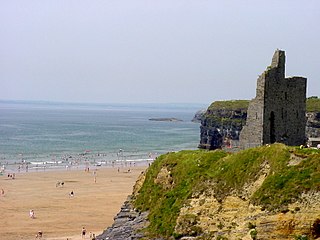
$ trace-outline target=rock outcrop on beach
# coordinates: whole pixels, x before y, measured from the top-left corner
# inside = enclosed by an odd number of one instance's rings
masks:
[[[97,238],[97,240],[131,240],[140,239],[145,237],[142,230],[148,226],[149,222],[147,218],[149,216],[147,211],[143,212],[136,210],[133,205],[133,200],[139,192],[144,182],[146,176],[146,172],[142,172],[138,178],[133,188],[132,195],[128,196],[126,201],[123,204],[118,214],[114,218],[114,223],[109,227],[100,235]]]
[[[217,101],[212,103],[204,114],[200,117],[201,121],[200,132],[200,141],[199,148],[212,150],[223,147],[238,147],[239,136],[243,126],[245,125],[247,116],[247,110],[249,101],[245,100],[232,100],[230,101]],[[320,99],[316,97],[309,97],[306,102],[306,116],[307,120],[306,125],[306,138],[320,138]]]
[[[131,240],[140,239],[144,237],[143,233],[138,231],[145,228],[148,224],[147,217],[148,212],[140,212],[135,210],[132,205],[132,199],[129,195],[128,198],[124,203],[121,208],[120,212],[114,217],[114,222],[111,227],[104,231],[101,235],[96,238],[99,240]]]
[[[138,180],[133,193],[125,203],[116,217],[113,226],[104,232],[98,239],[228,239],[316,239],[320,237],[320,150],[291,147],[280,144],[273,144],[266,146],[249,149],[232,154],[220,150],[212,151],[183,151],[175,153],[170,153],[160,156]]]

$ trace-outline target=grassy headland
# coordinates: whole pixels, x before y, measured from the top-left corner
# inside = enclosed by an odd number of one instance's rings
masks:
[[[313,191],[320,191],[320,151],[311,149],[300,149],[296,147],[290,147],[280,144],[249,149],[233,154],[227,153],[221,150],[211,151],[198,150],[194,151],[183,151],[176,153],[169,153],[159,157],[148,170],[145,181],[135,201],[135,207],[142,211],[149,211],[150,224],[147,230],[150,235],[175,236],[175,226],[180,210],[192,196],[207,191],[210,187],[214,192],[214,197],[220,202],[230,195],[242,192],[244,188],[257,180],[261,174],[265,175],[263,183],[250,196],[249,201],[253,204],[270,211],[282,211],[291,203],[297,201],[302,193]]]

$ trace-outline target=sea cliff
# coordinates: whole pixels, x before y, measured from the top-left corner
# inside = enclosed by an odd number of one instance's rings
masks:
[[[245,100],[233,100],[229,101],[217,101],[212,103],[208,108],[201,119],[200,134],[200,141],[199,148],[207,149],[212,150],[219,148],[223,145],[227,145],[230,146],[235,144],[230,142],[231,140],[238,141],[241,129],[245,125],[247,116],[247,110],[249,101]]]
[[[280,144],[271,145],[244,150],[236,153],[228,153],[222,150],[208,151],[201,150],[193,151],[184,151],[162,155],[139,178],[132,194],[115,219],[115,224],[97,239],[315,239],[320,237],[320,151],[315,149],[301,149],[297,147],[290,147]],[[126,235],[121,235],[121,227]]]

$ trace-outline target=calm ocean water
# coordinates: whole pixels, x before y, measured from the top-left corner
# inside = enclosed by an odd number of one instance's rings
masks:
[[[116,104],[112,105],[40,103],[20,102],[0,101],[0,164],[27,162],[57,162],[64,161],[69,158],[79,158],[84,156],[91,161],[105,161],[139,159],[145,159],[154,157],[162,153],[184,149],[196,149],[199,142],[199,124],[191,122],[195,112],[204,107],[199,105],[175,105],[171,104],[155,105],[124,105]],[[184,120],[180,122],[164,122],[150,121],[149,118],[161,118],[163,117],[174,117]]]

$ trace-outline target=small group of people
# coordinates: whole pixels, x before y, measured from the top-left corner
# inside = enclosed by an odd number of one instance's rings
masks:
[[[307,145],[300,145],[300,149],[307,148],[311,148],[311,145],[309,144],[305,144]],[[312,147],[318,149],[319,151],[320,147],[320,142],[319,145],[318,143],[316,147]]]
[[[64,182],[62,181],[57,181],[56,186],[57,187],[63,187],[64,186]]]
[[[86,237],[86,233],[87,231],[85,227],[83,225],[81,233],[82,240],[83,239],[87,238]],[[95,234],[90,232],[90,234],[89,239],[92,240],[96,240],[96,238]]]
[[[122,172],[125,173],[131,173],[131,169],[130,168],[127,170]],[[120,168],[118,166],[117,170],[118,174],[120,172]]]
[[[9,172],[7,176],[7,177],[13,179],[15,179],[15,173],[10,174]]]

